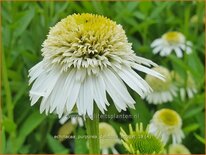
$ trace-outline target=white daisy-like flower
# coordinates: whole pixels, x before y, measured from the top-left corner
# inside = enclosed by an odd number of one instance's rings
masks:
[[[101,122],[100,124],[99,122],[99,130],[100,144],[100,148],[102,152],[102,154],[109,154],[109,150],[111,150],[113,154],[119,154],[117,150],[116,150],[114,146],[119,143],[120,143],[120,141],[118,137],[114,128],[109,124],[105,122]]]
[[[162,35],[162,37],[157,39],[152,42],[151,46],[153,49],[153,53],[155,54],[159,53],[161,57],[162,56],[165,56],[170,55],[173,50],[179,58],[183,57],[183,51],[189,54],[192,52],[192,42],[186,40],[185,36],[181,33],[180,32],[172,31],[173,32],[168,32]]]
[[[173,144],[180,143],[181,143],[182,139],[183,137],[184,139],[184,134],[181,128],[182,126],[182,120],[178,113],[176,111],[169,109],[162,109],[158,111],[154,114],[154,115],[150,123],[149,130],[149,132],[153,134],[162,139],[162,141],[166,144],[171,136],[172,136],[172,140]]]
[[[180,92],[180,96],[182,100],[185,100],[186,96],[188,96],[188,98],[193,98],[194,96],[197,92],[197,87],[195,82],[190,72],[187,72],[187,77],[185,81],[178,73],[174,72],[173,71],[173,76],[179,88]]]
[[[133,99],[130,95],[125,85],[125,83],[132,89],[142,96],[151,91],[150,87],[135,71],[141,71],[159,78],[162,76],[157,72],[147,67],[156,66],[156,64],[149,60],[135,55],[131,45],[128,41],[122,26],[117,24],[109,19],[102,16],[85,13],[86,14],[78,14],[70,15],[56,24],[55,26],[51,28],[47,38],[44,42],[42,50],[43,60],[30,69],[29,74],[30,79],[29,84],[33,83],[30,93],[31,105],[33,105],[42,97],[40,108],[41,114],[44,110],[46,114],[56,112],[60,118],[65,111],[66,114],[70,114],[75,104],[79,115],[84,116],[88,115],[92,120],[93,116],[93,111],[94,103],[102,113],[107,109],[106,105],[109,105],[106,95],[106,91],[110,95],[118,111],[124,110],[128,107],[134,108],[135,101]]]
[[[169,145],[168,154],[191,154],[191,152],[187,149],[189,148],[187,148],[182,144],[171,144],[173,145]]]
[[[145,97],[148,102],[148,103],[155,104],[161,104],[169,101],[171,102],[176,95],[177,97],[177,90],[178,90],[174,83],[173,84],[172,77],[170,72],[167,68],[160,66],[152,68],[153,70],[158,72],[160,73],[164,76],[165,80],[164,81],[159,79],[155,77],[150,75],[146,75],[145,79],[148,84],[150,85],[153,90],[152,92],[147,94],[146,97]]]

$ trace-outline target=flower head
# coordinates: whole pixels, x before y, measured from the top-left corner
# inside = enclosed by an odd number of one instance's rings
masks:
[[[153,92],[149,93],[146,95],[146,99],[149,103],[154,104],[159,104],[174,100],[173,99],[173,97],[177,95],[176,90],[177,92],[177,89],[172,80],[172,77],[170,72],[167,68],[160,66],[152,68],[153,70],[158,72],[162,74],[165,78],[165,80],[163,81],[157,78],[150,75],[146,75],[145,79],[148,84],[150,85],[153,90]]]
[[[184,51],[188,54],[190,54],[192,51],[191,46],[192,48],[192,43],[190,41],[186,41],[185,37],[182,33],[174,31],[170,32],[168,32],[162,35],[162,37],[157,39],[152,42],[151,47],[154,48],[153,51],[154,54],[160,53],[161,56],[165,56],[170,55],[173,50],[179,58],[183,57],[183,55],[182,51]]]
[[[152,90],[149,86],[133,69],[162,78],[160,74],[148,68],[148,66],[155,65],[152,61],[136,56],[134,52],[131,48],[131,43],[129,43],[121,25],[117,25],[114,21],[102,16],[85,13],[83,14],[78,14],[70,15],[56,24],[55,26],[51,28],[47,38],[44,42],[42,50],[43,60],[32,68],[29,72],[30,80],[30,85],[33,81],[33,85],[30,92],[31,105],[33,105],[42,97],[40,108],[40,112],[46,111],[46,114],[56,112],[61,117],[63,113],[69,114],[76,104],[77,110],[79,115],[93,117],[93,107],[95,103],[103,114],[107,109],[106,105],[109,105],[106,95],[106,91],[110,95],[118,111],[124,110],[128,107],[134,107],[135,102],[129,93],[124,83],[124,82],[131,88],[136,91],[139,95],[143,96]]]
[[[129,128],[130,132],[128,136],[125,131],[121,128],[121,130],[120,134],[122,138],[122,142],[127,151],[133,154],[154,154],[163,153],[164,151],[164,145],[161,140],[152,134],[151,135],[148,131],[148,126],[145,131],[143,128],[143,124],[142,123],[138,124],[137,122],[136,126],[136,130],[133,130],[131,125],[130,123]]]
[[[170,136],[172,136],[172,138],[173,144],[180,143],[181,143],[181,141],[184,136],[184,135],[181,129],[182,125],[182,120],[178,113],[176,111],[169,109],[162,109],[158,111],[154,114],[154,115],[151,121],[149,128],[149,132],[152,133],[158,137],[160,137],[164,143],[167,143],[169,139]]]
[[[168,155],[169,154],[192,154],[190,152],[184,145],[180,144],[171,144],[173,145],[169,145]]]
[[[114,154],[118,154],[117,150],[114,148],[115,144],[118,144],[120,142],[117,135],[115,130],[110,124],[103,122],[102,121],[99,125],[99,129],[100,145],[100,149],[101,149],[103,154],[107,154],[109,153],[109,149],[111,149]]]
[[[180,89],[180,96],[182,100],[185,100],[185,97],[188,96],[188,98],[193,98],[194,94],[198,93],[197,92],[197,87],[195,82],[190,72],[187,72],[187,76],[185,81],[184,78],[181,77],[177,72],[173,72],[172,74],[174,79],[175,79],[175,81]]]

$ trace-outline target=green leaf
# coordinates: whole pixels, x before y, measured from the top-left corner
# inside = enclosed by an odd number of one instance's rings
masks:
[[[29,116],[24,122],[21,126],[21,128],[19,130],[18,136],[15,140],[14,142],[15,144],[15,149],[14,147],[15,152],[20,148],[28,135],[36,128],[37,128],[46,117],[47,116],[39,114],[39,111],[33,111]]]
[[[10,133],[14,132],[16,128],[16,126],[15,122],[14,122],[11,120],[7,118],[4,119],[2,124],[5,130],[6,131]]]
[[[14,35],[16,37],[17,37],[21,35],[25,30],[27,28],[31,21],[34,16],[35,12],[34,8],[30,8],[29,10],[22,12],[23,16],[13,25],[14,30],[15,28]]]
[[[194,123],[192,124],[191,124],[187,126],[184,128],[183,127],[183,131],[187,134],[196,130],[199,128],[199,124],[195,123]]]
[[[187,111],[185,114],[184,116],[183,114],[183,119],[187,119],[194,116],[203,110],[204,106],[203,104],[203,106],[199,106]]]
[[[205,138],[204,138],[199,135],[195,133],[194,134],[194,135],[198,141],[199,140],[201,143],[205,144]]]
[[[25,137],[31,133],[39,124],[40,126],[40,123],[47,117],[44,115],[42,115],[38,112],[40,111],[33,111],[25,121],[21,127],[19,131],[19,136],[24,137]]]
[[[5,129],[6,128],[2,127],[2,132],[0,133],[1,135],[0,150],[0,154],[5,154],[5,153],[6,147],[5,149],[6,145],[6,140]]]
[[[53,153],[58,154],[68,154],[69,153],[69,149],[65,148],[58,140],[54,139],[54,137],[49,134],[48,133],[47,138],[48,144],[50,148],[53,152]]]

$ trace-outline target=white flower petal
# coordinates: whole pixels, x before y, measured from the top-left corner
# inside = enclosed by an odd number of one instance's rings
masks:
[[[53,89],[60,75],[60,73],[54,69],[55,70],[50,71],[49,73],[45,72],[41,74],[38,76],[33,84],[33,85],[30,91],[31,103],[31,105],[34,105],[38,100],[41,96],[48,97]]]
[[[156,54],[160,52],[164,47],[162,46],[158,46],[153,49],[153,54]]]
[[[174,50],[177,56],[177,57],[182,58],[183,56],[183,54],[179,47],[175,47]]]
[[[164,81],[164,77],[159,73],[156,71],[141,65],[133,63],[133,66],[132,67],[137,70],[145,73],[156,77]]]
[[[127,90],[124,84],[111,70],[107,69],[105,69],[104,73],[103,71],[104,80],[106,85],[106,89],[109,94],[113,100],[116,107],[118,107],[124,110],[126,110],[126,106],[134,104],[135,102],[130,95]]]
[[[93,77],[92,81],[95,83],[93,84],[94,90],[94,99],[98,107],[101,111],[103,114],[105,109],[106,111],[106,105],[108,102],[106,96],[106,90],[104,81],[101,76],[95,77],[93,75],[92,79]]]
[[[102,154],[109,154],[109,152],[108,148],[104,148],[103,150],[102,148]]]
[[[162,44],[162,40],[163,39],[159,38],[155,40],[154,40],[151,45],[152,48],[156,46],[158,46]]]
[[[81,85],[81,82],[80,82],[76,80],[75,79],[76,74],[75,74],[74,70],[72,70],[69,75],[66,82],[67,82],[68,87],[69,85],[67,92],[67,103],[66,108],[68,113],[70,113],[72,110],[77,100],[79,93]]]
[[[68,119],[68,115],[64,115],[59,121],[60,124],[64,124],[69,118]]]
[[[145,59],[145,58],[134,55],[132,56],[136,58],[133,59],[135,59],[135,63],[136,61],[137,63],[145,65],[150,67],[151,66],[157,66],[157,64],[152,61],[148,59]]]
[[[29,75],[30,79],[29,80],[29,84],[31,84],[39,75],[40,77],[40,73],[41,75],[44,71],[43,66],[43,62],[42,61],[38,63],[29,70]]]

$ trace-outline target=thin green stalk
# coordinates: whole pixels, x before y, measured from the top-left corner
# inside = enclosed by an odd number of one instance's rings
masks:
[[[93,119],[92,121],[91,119],[87,117],[86,120],[86,127],[88,139],[89,153],[92,154],[100,154],[100,150],[99,137],[99,111],[97,106],[95,104],[94,108]]]
[[[13,106],[12,101],[11,92],[8,79],[7,68],[6,64],[5,57],[3,49],[2,50],[2,65],[3,71],[2,69],[3,83],[6,94],[6,102],[7,110],[8,118],[13,121]]]

